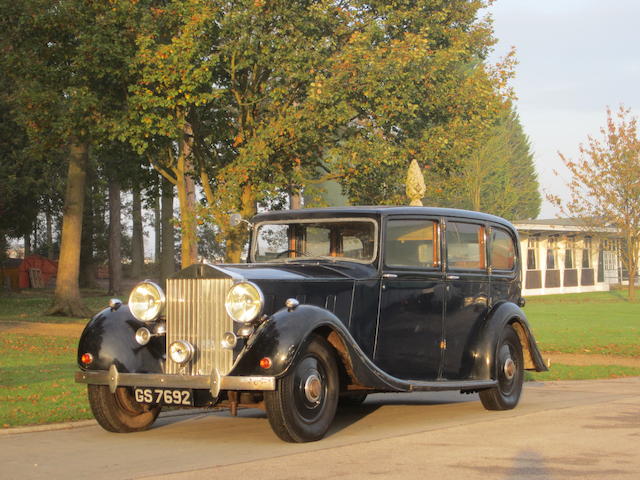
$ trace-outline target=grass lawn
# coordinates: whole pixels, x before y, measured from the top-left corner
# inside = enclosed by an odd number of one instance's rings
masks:
[[[0,426],[6,427],[92,418],[86,397],[86,385],[74,384],[73,375],[77,368],[75,360],[78,337],[39,335],[27,335],[2,331],[2,326],[16,322],[85,323],[87,319],[73,319],[40,315],[51,302],[51,292],[31,292],[7,297],[0,297],[0,398]],[[629,303],[621,291],[582,294],[529,297],[525,310],[541,350],[548,352],[599,354],[640,358],[640,303]],[[640,368],[611,365],[572,366],[553,364],[550,372],[539,374],[526,373],[529,380],[554,380],[612,378],[626,376],[640,376]],[[96,311],[106,306],[109,296],[85,293],[85,302]]]
[[[0,425],[4,428],[22,425],[47,423],[92,418],[86,398],[86,386],[74,383],[73,376],[77,368],[75,361],[77,338],[69,337],[34,335],[25,335],[0,333],[0,353],[2,360],[0,370]]]
[[[22,292],[9,296],[0,296],[0,322],[33,322],[56,323],[86,323],[86,319],[82,319],[57,316],[46,316],[42,314],[50,305],[53,298],[53,290],[23,290]],[[97,312],[107,306],[110,297],[103,294],[99,291],[85,291],[83,294],[83,299],[89,310]]]
[[[532,327],[540,349],[546,352],[556,352],[588,354],[592,353],[621,356],[640,357],[640,303],[628,301],[622,292],[617,290],[609,292],[601,292],[533,297],[528,297],[524,311]]]

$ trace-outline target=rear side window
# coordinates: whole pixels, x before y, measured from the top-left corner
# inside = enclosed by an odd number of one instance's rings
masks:
[[[428,268],[436,268],[439,264],[437,234],[437,225],[435,221],[427,220],[390,220],[387,224],[385,250],[385,263],[389,266]]]
[[[486,268],[484,237],[484,227],[480,225],[456,222],[448,222],[446,229],[447,255],[447,264],[449,269],[482,270]]]
[[[499,270],[513,270],[515,266],[515,259],[516,251],[513,239],[509,233],[502,229],[494,227],[491,232],[490,256],[492,269]]]

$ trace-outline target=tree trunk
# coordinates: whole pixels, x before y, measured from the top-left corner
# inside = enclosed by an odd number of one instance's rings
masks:
[[[289,194],[289,197],[290,209],[294,210],[295,209],[301,209],[302,207],[302,195],[301,195],[299,190],[297,191]]]
[[[31,243],[31,230],[24,235],[24,253],[23,257],[25,257],[30,256],[32,252]]]
[[[143,232],[142,209],[141,195],[139,189],[134,188],[132,192],[133,193],[132,212],[132,221],[133,223],[131,245],[132,243],[132,252],[131,256],[132,262],[131,277],[137,280],[141,279],[143,273],[144,253]]]
[[[179,166],[176,172],[178,196],[180,204],[181,246],[181,263],[183,269],[197,262],[198,258],[197,237],[197,225],[195,208],[196,204],[195,189],[191,160],[193,137],[193,131],[190,123],[185,123],[183,132],[184,136],[180,146],[180,151]]]
[[[95,182],[95,170],[90,160],[87,163],[86,175],[85,202],[83,216],[83,225],[81,241],[80,264],[80,269],[79,282],[81,287],[88,288],[96,288],[96,268],[94,258],[95,236],[95,217],[94,215],[93,186]]]
[[[167,180],[163,178],[162,183],[161,212],[161,230],[162,234],[160,267],[161,277],[163,284],[168,276],[174,273],[175,269],[175,251],[174,238],[173,211],[173,204],[174,192],[173,185]]]
[[[233,263],[240,263],[242,258],[242,254],[246,243],[248,234],[246,224],[242,223],[239,226],[234,228],[227,236],[227,247],[225,261]],[[244,185],[241,198],[242,206],[240,213],[242,217],[247,219],[252,217],[256,212],[256,200],[251,185]]]
[[[109,264],[109,284],[108,295],[120,295],[122,288],[121,242],[121,202],[120,195],[121,191],[119,182],[113,179],[109,185],[109,246],[108,250]]]
[[[53,234],[52,216],[50,210],[51,202],[49,201],[48,207],[45,213],[46,225],[46,231],[47,253],[47,257],[52,261],[54,257]]]
[[[92,314],[83,303],[81,299],[78,280],[80,263],[80,254],[86,170],[88,149],[87,143],[80,142],[73,140],[70,146],[69,159],[61,242],[61,247],[54,300],[46,314],[53,315],[62,315],[78,317],[86,317]]]
[[[154,225],[155,233],[154,256],[154,262],[156,263],[156,267],[160,265],[162,227],[161,222],[160,199],[160,195],[157,195],[154,200]]]

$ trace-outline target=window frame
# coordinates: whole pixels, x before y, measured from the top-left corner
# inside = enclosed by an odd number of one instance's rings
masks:
[[[436,272],[443,272],[443,266],[442,229],[441,219],[437,217],[419,216],[391,216],[384,219],[383,233],[383,238],[379,250],[379,255],[382,259],[381,264],[383,271],[413,271]],[[386,250],[389,239],[388,240],[389,223],[396,221],[404,221],[420,221],[433,223],[434,255],[438,259],[434,263],[432,267],[428,267],[416,265],[404,265],[388,264]]]
[[[485,274],[489,273],[488,262],[488,253],[487,242],[488,244],[487,231],[488,227],[486,223],[481,221],[475,221],[471,219],[453,217],[444,219],[445,228],[443,230],[442,241],[444,246],[442,259],[445,266],[446,271],[454,272],[456,273],[465,272],[473,274]],[[449,264],[449,245],[447,239],[447,233],[452,223],[472,225],[480,228],[480,233],[479,238],[480,242],[480,261],[484,263],[484,266],[480,268],[458,267],[451,267]]]
[[[510,274],[517,271],[518,267],[518,243],[516,238],[511,230],[503,226],[495,225],[489,225],[487,237],[488,242],[487,249],[489,255],[488,268],[491,273]],[[513,248],[513,264],[512,268],[508,269],[495,268],[493,265],[493,230],[498,230],[506,234],[511,241],[511,244]]]
[[[264,220],[253,225],[251,233],[249,256],[250,263],[266,263],[255,259],[258,246],[258,232],[261,227],[265,225],[280,225],[326,223],[368,222],[374,224],[373,235],[373,255],[371,259],[362,260],[358,259],[339,257],[332,257],[337,260],[342,261],[346,261],[368,265],[376,265],[381,255],[380,249],[381,245],[380,240],[380,223],[377,218],[363,216],[345,217],[329,217],[307,218],[292,218],[277,220]],[[265,262],[276,265],[290,263],[282,260],[282,262]],[[293,237],[289,237],[289,248],[291,248],[291,241]],[[299,260],[305,260],[307,257],[298,257]]]

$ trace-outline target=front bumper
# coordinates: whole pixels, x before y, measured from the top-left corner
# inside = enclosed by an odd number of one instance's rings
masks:
[[[79,383],[102,385],[109,385],[110,390],[113,394],[117,388],[122,386],[143,387],[159,387],[205,389],[210,391],[213,397],[217,398],[221,390],[248,391],[275,391],[275,377],[267,376],[222,376],[215,369],[210,376],[198,376],[167,374],[158,374],[124,373],[118,372],[116,366],[112,365],[109,370],[83,371],[76,372],[75,381]]]

